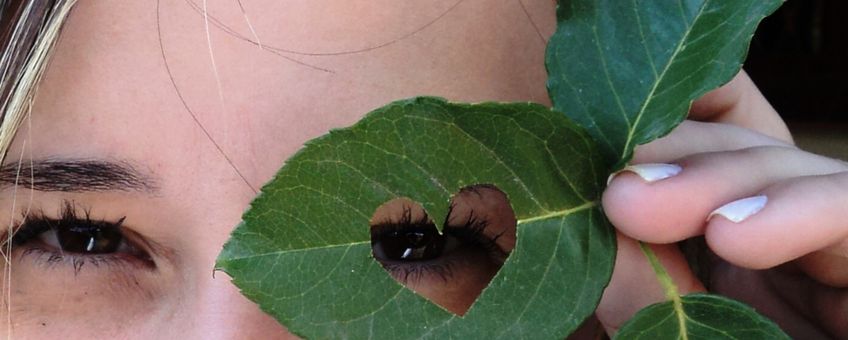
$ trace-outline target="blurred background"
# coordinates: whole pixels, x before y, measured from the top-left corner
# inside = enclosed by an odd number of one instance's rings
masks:
[[[787,122],[796,139],[796,143],[803,149],[848,161],[848,109],[843,101],[848,100],[848,0],[789,0],[775,13],[762,22],[753,39],[745,66],[746,70],[765,96]]]

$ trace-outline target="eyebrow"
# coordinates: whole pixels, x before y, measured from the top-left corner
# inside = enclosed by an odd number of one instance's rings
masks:
[[[152,192],[157,189],[153,180],[135,169],[128,161],[111,161],[95,159],[44,159],[40,160],[25,161],[0,166],[0,188],[4,188],[17,185],[39,191],[52,192],[91,192],[114,191],[129,191]]]

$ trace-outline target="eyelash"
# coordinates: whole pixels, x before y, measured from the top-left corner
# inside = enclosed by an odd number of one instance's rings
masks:
[[[15,229],[11,238],[11,245],[7,244],[2,245],[4,249],[22,249],[21,258],[29,256],[37,263],[44,264],[50,267],[57,265],[65,265],[74,269],[74,273],[78,274],[87,263],[94,267],[109,266],[136,266],[149,269],[156,267],[148,253],[135,243],[122,226],[125,218],[121,218],[116,221],[108,221],[91,219],[90,210],[84,210],[84,214],[78,213],[74,202],[65,201],[58,219],[47,216],[42,212],[25,216]],[[90,252],[94,245],[95,238],[92,233],[96,233],[99,237],[104,233],[114,237],[119,237],[118,244],[115,248],[102,252],[94,252],[84,253],[65,250],[58,233],[67,233],[88,234],[91,238],[86,247]],[[40,239],[48,232],[52,232],[58,246],[50,245]]]
[[[425,215],[414,222],[411,218],[411,213],[409,208],[405,206],[403,215],[398,222],[387,221],[371,226],[372,246],[375,250],[375,258],[394,276],[402,282],[418,281],[427,275],[437,275],[446,283],[453,275],[453,269],[459,259],[447,257],[454,249],[442,249],[434,258],[419,260],[400,260],[382,259],[377,254],[378,244],[391,235],[403,232],[407,233],[429,229],[435,230],[435,224]],[[455,247],[474,247],[486,252],[493,263],[503,264],[509,254],[498,246],[497,241],[503,234],[492,236],[486,235],[485,231],[488,225],[487,221],[477,218],[472,210],[466,222],[458,225],[449,223],[453,206],[451,206],[441,235],[446,238],[451,237],[460,243]]]

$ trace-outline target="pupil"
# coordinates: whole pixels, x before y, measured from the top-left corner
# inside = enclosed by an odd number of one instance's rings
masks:
[[[122,240],[122,235],[117,228],[109,227],[87,226],[75,226],[67,228],[58,228],[57,233],[58,242],[63,251],[86,254],[97,254],[112,253],[117,250]]]
[[[420,261],[433,259],[441,255],[444,245],[444,239],[436,230],[435,226],[430,225],[428,226],[420,226],[410,230],[393,231],[385,234],[381,238],[377,243],[382,249],[387,259],[399,261]]]
[[[415,231],[411,231],[406,233],[406,237],[409,244],[419,246],[423,244],[424,244],[426,235],[422,232]]]

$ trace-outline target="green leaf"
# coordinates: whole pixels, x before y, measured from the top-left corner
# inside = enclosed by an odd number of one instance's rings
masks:
[[[620,329],[614,339],[648,339],[652,340],[671,339],[765,339],[772,340],[789,338],[777,325],[760,315],[753,309],[739,302],[716,295],[700,294],[693,294],[682,297],[682,305],[678,307],[671,301],[652,305],[640,311]]]
[[[598,200],[608,173],[590,136],[560,113],[536,104],[452,104],[436,98],[418,98],[392,103],[367,115],[353,127],[334,131],[310,142],[293,156],[253,202],[218,259],[217,267],[231,275],[242,292],[298,335],[314,338],[372,338],[395,339],[424,338],[564,338],[592,313],[611,274],[615,251],[615,235],[601,212]],[[444,221],[450,197],[463,187],[479,183],[494,184],[507,194],[518,220],[516,247],[494,279],[463,318],[452,314],[396,283],[371,256],[369,221],[376,207],[396,197],[407,197],[422,204],[434,221]]]
[[[667,134],[685,118],[692,101],[729,80],[738,72],[745,57],[750,40],[759,21],[780,6],[782,0],[731,1],[722,0],[570,0],[561,2],[558,8],[558,28],[548,45],[546,60],[549,76],[548,83],[549,93],[555,108],[567,114],[588,130],[598,143],[608,164],[620,167],[631,158],[634,147]]]

